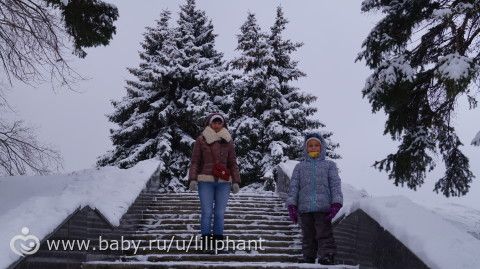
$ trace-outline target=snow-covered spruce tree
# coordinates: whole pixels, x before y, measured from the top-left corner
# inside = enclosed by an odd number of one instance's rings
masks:
[[[270,29],[270,34],[268,42],[272,50],[274,60],[270,66],[269,73],[277,82],[276,86],[280,94],[279,100],[273,100],[270,116],[264,119],[267,123],[266,136],[272,152],[268,155],[264,155],[269,158],[268,162],[273,166],[287,159],[297,159],[301,157],[303,152],[302,148],[305,132],[320,131],[328,144],[327,152],[327,156],[333,159],[337,159],[341,157],[333,150],[340,145],[331,141],[332,132],[324,131],[325,125],[317,119],[313,117],[317,109],[310,105],[318,98],[314,96],[303,92],[291,83],[307,75],[298,69],[298,61],[292,60],[291,54],[304,44],[300,42],[293,42],[289,39],[285,39],[282,35],[289,21],[284,17],[284,13],[281,7],[277,7],[276,18],[274,24]]]
[[[224,90],[223,81],[225,74],[221,54],[214,49],[215,36],[213,32],[213,27],[203,11],[196,10],[194,0],[182,5],[177,27],[169,27],[170,12],[163,11],[155,27],[148,28],[142,45],[143,51],[139,54],[142,61],[138,68],[130,68],[129,72],[137,78],[127,81],[127,96],[120,101],[112,101],[116,111],[108,118],[121,127],[111,131],[111,137],[115,148],[98,159],[98,165],[117,165],[123,168],[130,167],[142,160],[156,157],[161,160],[161,168],[160,179],[164,190],[171,191],[180,187],[187,172],[194,140],[201,130],[202,117],[211,111],[220,110],[216,103],[222,104],[221,96]]]
[[[195,0],[186,0],[185,4],[181,6],[181,11],[179,15],[177,32],[176,33],[177,45],[180,52],[180,57],[179,61],[181,68],[179,69],[181,78],[180,88],[182,93],[179,100],[186,108],[179,117],[183,119],[185,127],[189,134],[198,135],[203,127],[203,121],[198,121],[199,118],[204,117],[211,112],[216,111],[227,112],[231,101],[226,97],[231,90],[233,77],[226,70],[226,66],[223,60],[223,54],[215,49],[215,39],[217,35],[213,33],[214,28],[211,20],[206,16],[205,12],[196,8]]]
[[[241,168],[242,182],[245,185],[259,180],[266,171],[266,165],[264,156],[268,151],[268,144],[266,146],[264,137],[266,126],[265,122],[261,120],[263,113],[268,113],[270,105],[269,100],[273,94],[281,94],[276,89],[275,84],[268,75],[268,66],[272,64],[274,60],[271,49],[267,42],[267,35],[262,33],[254,14],[249,13],[246,22],[240,27],[241,33],[237,35],[238,43],[236,50],[240,51],[240,56],[232,60],[230,67],[241,71],[237,80],[231,108],[229,112],[231,131],[235,141],[238,161]]]
[[[238,44],[237,49],[241,54],[230,63],[232,67],[241,71],[237,83],[230,112],[229,112],[233,134],[236,142],[237,155],[242,171],[242,182],[246,184],[260,180],[264,174],[270,172],[275,165],[286,159],[296,159],[301,156],[301,151],[304,131],[312,131],[324,126],[319,121],[309,118],[317,109],[307,105],[316,100],[314,96],[301,93],[298,88],[291,86],[289,82],[305,75],[296,68],[297,62],[290,60],[290,54],[302,45],[282,38],[281,34],[287,22],[283,17],[283,13],[280,8],[277,13],[277,19],[270,35],[262,32],[253,13],[249,13],[246,21],[241,27],[241,32],[238,36]],[[332,143],[328,153],[330,157],[339,157],[331,151],[336,145]],[[332,135],[327,132],[326,137]]]
[[[367,0],[362,3],[362,12],[379,10],[386,14],[372,30],[363,44],[363,49],[356,60],[365,60],[367,65],[373,70],[373,74],[369,77],[363,90],[363,96],[368,98],[374,113],[382,109],[386,112],[388,118],[386,122],[384,133],[389,133],[393,139],[401,141],[397,152],[380,161],[375,161],[374,166],[380,170],[386,170],[397,186],[406,184],[410,188],[415,189],[423,184],[427,172],[435,168],[435,163],[431,155],[440,152],[446,167],[445,175],[436,182],[434,191],[442,193],[446,196],[461,196],[466,194],[474,177],[469,167],[469,160],[460,149],[462,143],[456,133],[451,121],[456,103],[460,96],[464,95],[468,98],[471,108],[478,106],[474,94],[478,90],[473,83],[479,78],[480,42],[480,2],[475,0],[455,0],[437,1],[415,0],[391,1]]]

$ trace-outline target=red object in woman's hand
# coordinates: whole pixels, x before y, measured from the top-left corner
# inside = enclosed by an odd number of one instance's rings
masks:
[[[224,180],[228,180],[230,177],[230,173],[226,166],[221,163],[216,163],[213,167],[213,173],[214,177],[220,178]]]

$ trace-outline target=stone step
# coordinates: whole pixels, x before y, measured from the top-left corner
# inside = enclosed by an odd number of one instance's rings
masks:
[[[265,234],[260,236],[254,233],[234,234],[226,234],[225,232],[224,236],[232,240],[260,240],[260,239],[268,241],[289,241],[291,242],[301,240],[301,235],[299,234],[292,235],[278,234]],[[129,234],[122,234],[126,240],[172,240],[172,234],[160,234],[138,233],[131,233]],[[193,237],[197,236],[199,234],[190,232],[188,233],[180,233],[174,234],[174,239],[182,239],[189,240]]]
[[[172,206],[183,205],[200,205],[200,200],[196,199],[197,200],[190,199],[168,200],[151,200],[137,199],[133,204],[145,205],[147,204]],[[262,208],[270,206],[278,207],[282,207],[286,208],[286,204],[282,202],[268,201],[247,201],[229,200],[228,203],[229,206],[235,205],[236,206],[249,206],[258,207]]]
[[[128,209],[135,208],[147,208],[164,209],[168,210],[169,209],[191,209],[198,210],[201,208],[200,203],[194,204],[186,204],[178,203],[174,204],[152,203],[139,204],[135,203]],[[283,206],[271,205],[255,205],[241,204],[237,204],[227,203],[227,209],[248,210],[254,210],[277,211],[287,211],[287,208]]]
[[[182,225],[191,224],[198,224],[200,220],[196,219],[190,219],[187,218],[183,219],[123,219],[120,221],[121,225],[136,224],[152,224],[154,223],[163,225],[176,224],[184,224]],[[274,221],[267,220],[262,220],[228,219],[223,220],[225,224],[252,225],[284,225],[289,226],[294,228],[299,227],[297,224],[293,224],[290,220],[280,221],[282,220],[272,220]]]
[[[140,238],[136,238],[130,239],[127,235],[122,238],[108,238],[102,236],[101,249],[99,246],[99,240],[90,239],[89,244],[89,249],[99,251],[104,254],[113,253],[118,252],[118,248],[124,249],[123,254],[146,254],[150,253],[163,254],[167,252],[166,248],[170,245],[169,253],[178,253],[182,254],[197,253],[202,240],[200,236],[191,236],[182,239],[177,236],[164,237],[163,239],[155,239],[149,238],[150,241],[144,240]],[[257,249],[257,253],[273,253],[300,254],[301,244],[299,239],[291,239],[287,241],[271,241],[265,240],[259,241],[260,237],[257,236],[249,242],[243,237],[241,242],[235,237],[229,236],[225,238],[224,243],[229,245],[230,249],[234,246],[243,246],[243,249],[248,249],[249,244],[253,248],[262,246],[262,249]],[[50,258],[54,254],[58,257],[67,257],[72,258],[71,254],[76,251],[69,250],[63,251],[53,251],[41,249],[37,253],[46,253]],[[112,243],[112,239],[116,241],[117,248],[111,250],[105,249]],[[243,253],[242,251],[250,252],[251,251],[238,249],[235,253]],[[191,250],[187,253],[184,250],[187,245]],[[82,252],[79,252],[80,257],[86,254]],[[134,240],[133,244],[137,247],[135,248],[130,240]]]
[[[131,205],[140,206],[200,206],[200,201],[190,201],[180,200],[173,203],[166,203],[162,201],[137,201],[133,204]],[[285,204],[281,203],[245,203],[234,201],[228,201],[228,206],[231,207],[243,207],[266,208],[286,208]]]
[[[182,210],[195,211],[200,212],[200,205],[185,205],[163,206],[139,205],[132,205],[129,209],[129,212],[139,210],[156,210],[169,212]],[[229,204],[226,208],[226,211],[239,212],[237,211],[246,212],[266,212],[264,213],[275,212],[288,213],[288,210],[282,207],[269,207],[261,208],[257,207],[239,206],[231,206]]]
[[[178,242],[178,246],[175,242],[169,248],[169,242],[164,242],[162,241],[157,244],[153,243],[150,245],[141,245],[137,248],[131,248],[122,252],[126,255],[137,255],[160,254],[170,254],[189,255],[202,254],[201,243],[199,240],[195,245],[194,241],[189,247],[187,242]],[[301,246],[281,247],[273,247],[261,245],[261,246],[252,244],[250,248],[248,245],[240,246],[231,244],[227,247],[230,253],[240,255],[253,253],[264,254],[301,254]],[[219,248],[227,248],[226,244],[223,246],[219,243]]]
[[[155,209],[151,209],[145,208],[143,209],[139,208],[135,208],[131,210],[130,209],[128,213],[138,213],[161,214],[190,214],[194,213],[199,214],[199,210],[189,209],[178,209],[174,210],[174,209],[167,210]],[[260,214],[264,215],[268,213],[268,215],[273,216],[288,216],[288,212],[286,211],[274,211],[254,210],[256,209],[250,210],[244,210],[230,209],[227,207],[225,214],[231,213],[232,214],[249,214],[251,215],[256,214]]]
[[[299,235],[301,231],[297,230],[262,230],[264,229],[248,230],[243,232],[239,232],[239,230],[231,229],[224,229],[224,234],[234,234],[243,235],[247,234],[266,235],[274,235],[278,234],[287,235]],[[184,230],[174,229],[169,230],[165,229],[149,229],[144,231],[140,230],[130,231],[123,231],[127,234],[150,234],[165,235],[186,234],[191,233],[189,234],[197,233],[199,229],[193,229],[189,230],[183,229]]]
[[[140,193],[139,197],[155,197],[176,198],[198,198],[199,196],[198,192],[187,192],[179,194],[158,194],[150,192]],[[265,199],[265,198],[274,200],[275,199],[283,199],[277,195],[247,195],[243,194],[239,195],[235,195],[230,193],[229,198],[232,199],[255,199],[260,198]]]
[[[186,246],[190,245],[189,250],[198,249],[201,243],[200,237],[198,237],[196,242],[195,240],[189,241],[191,240],[175,240],[171,242],[167,240],[143,241],[136,241],[135,245],[137,245],[139,249],[145,250],[149,249],[160,250],[166,251],[171,243],[170,251],[177,249],[179,249],[183,252]],[[262,250],[259,249],[258,252],[261,252],[265,250],[271,251],[272,250],[289,253],[287,250],[301,250],[301,243],[298,239],[298,241],[260,241],[250,241],[252,242],[244,241],[246,249],[250,243],[251,249],[255,246],[260,247],[261,243]],[[233,245],[238,246],[240,242],[238,241],[229,241],[225,240],[223,245],[230,244],[229,248],[232,248]]]
[[[137,199],[133,204],[149,204],[172,205],[186,204],[191,205],[200,205],[200,199],[190,199],[168,200],[153,200]],[[279,201],[279,202],[267,200],[263,201],[245,201],[233,200],[229,200],[228,205],[250,206],[261,207],[271,206],[280,207],[286,207],[285,203]]]
[[[199,212],[188,214],[180,214],[176,213],[174,214],[168,213],[159,214],[147,211],[143,212],[135,212],[127,213],[123,216],[134,219],[182,219],[189,218],[193,220],[199,220],[200,216]],[[289,220],[288,214],[273,215],[261,214],[249,214],[245,215],[232,213],[227,211],[224,215],[225,220],[229,219],[232,220],[238,219],[251,220],[268,220],[275,221],[273,220],[285,221]]]
[[[91,262],[82,264],[84,269],[142,269],[146,268],[151,269],[177,268],[192,269],[202,269],[206,268],[227,269],[235,268],[248,269],[269,268],[296,269],[307,268],[328,269],[358,269],[359,266],[340,265],[330,266],[315,264],[276,262],[253,262],[241,263],[241,264],[232,262],[228,263],[211,261],[207,262],[174,261],[158,262],[152,263],[139,261],[134,263],[110,262]]]
[[[124,257],[125,261],[131,261],[137,259],[144,261],[154,262],[169,261],[211,261],[234,262],[232,261],[241,262],[295,262],[299,260],[302,256],[299,254],[262,254],[258,253],[244,254],[243,255],[239,254],[230,253],[228,254],[219,254],[215,255],[207,254],[159,254],[137,255],[128,257]]]
[[[183,224],[184,223],[170,224],[157,223],[155,224],[126,224],[121,226],[121,228],[126,229],[143,229],[141,230],[148,229],[163,229],[170,230],[177,229],[181,230],[187,228],[196,230],[200,229],[200,225],[197,220],[197,223]],[[234,230],[254,230],[258,229],[271,230],[289,230],[301,232],[298,226],[290,225],[273,225],[245,224],[237,224],[225,223],[224,226],[225,229]]]
[[[110,240],[134,240],[138,249],[123,250],[121,256],[112,255],[110,261],[102,259],[92,260],[83,264],[83,268],[87,269],[116,268],[233,268],[302,268],[306,265],[296,263],[301,256],[301,232],[298,225],[290,222],[284,201],[274,193],[270,195],[243,193],[235,195],[231,194],[224,217],[224,231],[225,241],[230,241],[230,248],[234,245],[246,248],[215,255],[204,253],[198,249],[201,245],[200,228],[200,202],[197,192],[173,193],[159,193],[151,191],[142,193],[121,220],[121,225],[103,239]],[[190,247],[188,252],[183,248],[190,243]],[[252,249],[248,251],[248,244],[253,244]],[[93,244],[98,246],[98,240],[94,240]],[[310,268],[329,268],[315,266]],[[170,245],[170,250],[164,249]]]
[[[198,192],[189,191],[185,192],[171,193],[165,193],[150,191],[146,191],[148,192],[142,192],[141,191],[140,196],[145,196],[166,197],[198,197]],[[268,193],[267,192],[263,193],[256,194],[250,193],[242,193],[234,194],[230,193],[230,197],[233,198],[261,198],[282,199],[275,193]]]
[[[125,237],[110,237],[112,238],[102,237],[102,242],[96,239],[91,239],[89,243],[89,249],[93,249],[93,247],[98,250],[102,251],[103,254],[108,252],[104,249],[108,246],[112,246],[114,239],[120,250],[123,246],[127,246],[124,249],[134,245],[146,249],[152,247],[158,248],[170,244],[177,246],[189,245],[193,247],[196,244],[200,244],[202,238],[199,236],[193,236],[182,238],[172,237],[164,237],[164,239],[149,238],[147,239],[124,236]],[[252,246],[256,245],[271,248],[301,248],[301,242],[300,238],[285,240],[271,241],[273,240],[265,240],[259,241],[258,238],[251,241],[244,240],[245,245],[249,244]],[[242,241],[235,240],[230,236],[224,240],[225,244],[234,244],[238,245]],[[46,251],[50,254],[57,253],[47,249],[39,248],[41,249],[37,252]],[[66,254],[67,254],[71,257],[72,250],[68,250]],[[82,252],[82,256],[86,254]],[[113,249],[115,252],[117,249]],[[59,253],[58,256],[62,256]]]
[[[53,259],[50,257],[33,257],[23,260],[20,265],[14,268],[21,269],[28,269],[32,268],[37,269],[53,269],[76,268],[80,268],[84,265],[81,260],[70,259],[66,258],[57,258]]]
[[[179,196],[173,197],[175,196],[164,196],[146,195],[142,195],[137,198],[137,200],[150,201],[166,201],[175,202],[180,200],[185,201],[199,201],[199,199],[198,195],[194,196],[184,196],[186,197]],[[259,202],[272,203],[285,203],[283,202],[285,201],[280,198],[276,197],[274,198],[258,196],[260,197],[234,197],[230,196],[228,200],[234,202],[232,201],[239,202],[250,202],[255,203]]]
[[[60,246],[57,250],[48,248],[47,244],[41,244],[39,249],[35,252],[35,256],[38,256],[38,258],[43,257],[48,257],[57,259],[76,260],[80,260],[84,259],[87,254],[83,250],[85,250],[83,247],[82,250],[81,250],[75,249],[69,249],[63,250],[63,247]],[[32,256],[28,258],[35,257],[33,256]]]

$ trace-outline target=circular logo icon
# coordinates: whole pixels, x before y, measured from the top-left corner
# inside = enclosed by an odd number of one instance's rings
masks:
[[[28,235],[30,231],[28,227],[23,227],[21,231],[23,233],[15,236],[11,239],[10,243],[10,247],[12,251],[16,254],[20,256],[30,255],[36,253],[40,247],[40,243],[39,238],[33,235]]]

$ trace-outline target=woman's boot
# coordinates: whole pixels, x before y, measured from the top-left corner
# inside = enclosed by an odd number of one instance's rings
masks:
[[[218,235],[214,234],[213,237],[213,241],[215,253],[220,254],[227,254],[230,252],[226,249],[227,247],[225,243],[226,242],[219,242],[217,248],[217,241],[222,241],[224,240],[224,236],[222,235]]]
[[[214,251],[213,236],[209,234],[207,235],[202,235],[201,238],[201,247],[200,251],[203,253],[211,254],[215,252]]]

